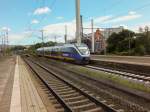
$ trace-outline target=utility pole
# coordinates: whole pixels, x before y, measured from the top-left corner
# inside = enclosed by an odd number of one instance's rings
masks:
[[[57,37],[55,35],[54,40],[55,38],[55,43],[57,43]]]
[[[3,38],[4,40],[3,35],[1,35],[1,52],[3,56],[4,54],[4,48],[3,50],[4,46],[2,45],[4,45],[3,42]]]
[[[9,44],[8,46],[9,43],[8,38],[9,35],[8,34],[8,28],[6,31],[6,48],[8,49]]]
[[[131,35],[129,31],[129,47],[128,45],[129,49],[129,53],[130,55],[131,47]]]
[[[67,25],[65,25],[65,37],[64,35],[65,45],[67,42]]]
[[[94,22],[92,18],[91,22],[91,26],[92,36],[92,53],[96,52],[95,51],[95,45],[94,32],[94,27],[93,29],[94,25]]]
[[[80,0],[76,0],[76,35],[77,43],[80,44],[81,44],[81,26],[80,23],[81,25],[80,18]]]
[[[81,41],[83,37],[83,19],[82,15],[80,15],[81,25]]]
[[[43,53],[43,57],[45,55],[44,44],[44,30],[40,30],[41,34],[42,42]]]
[[[2,40],[1,51],[3,51],[3,55],[5,55],[8,48],[8,34],[9,30],[7,29],[3,29],[2,34]]]
[[[3,55],[7,54],[6,53],[6,34],[5,29],[2,33],[2,45]]]
[[[104,37],[104,55],[108,55],[107,54],[106,42],[106,40],[107,42],[106,37]]]
[[[5,55],[6,46],[5,43],[6,42],[5,33],[3,36],[3,55]]]

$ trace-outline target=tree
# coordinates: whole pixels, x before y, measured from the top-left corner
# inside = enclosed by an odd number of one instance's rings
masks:
[[[134,53],[137,55],[145,55],[146,53],[146,51],[144,45],[139,45],[135,47]]]
[[[136,33],[133,32],[128,30],[123,30],[122,32],[118,33],[114,33],[108,38],[107,43],[108,47],[107,45],[107,51],[111,53],[123,54],[130,55],[150,55],[150,33],[149,28],[150,27],[146,26],[142,29],[143,28],[139,28],[139,33],[134,34]],[[135,37],[137,38],[134,38]]]
[[[146,55],[147,54],[150,54],[150,33],[149,35],[150,32],[147,30],[144,31],[146,32],[136,34],[137,37],[136,42],[136,46],[142,46],[140,45],[144,46],[145,50]]]
[[[32,45],[28,48],[28,52],[34,54],[36,53],[36,49],[43,47],[47,47],[56,45],[57,43],[51,41],[44,43],[44,46],[43,43],[38,43],[34,45]]]
[[[139,33],[143,33],[143,28],[141,27],[139,27]]]
[[[107,42],[108,46],[107,47],[107,51],[111,53],[120,52],[129,52],[129,49],[132,49],[134,45],[134,38],[133,38],[135,35],[135,33],[131,31],[127,30],[123,30],[123,31],[118,33],[117,35],[117,33],[113,33],[108,39]]]
[[[20,46],[15,46],[11,48],[11,51],[17,51],[27,49],[25,48],[27,47],[23,46],[18,45]]]
[[[149,27],[147,26],[145,26],[144,30],[145,28],[145,32],[148,32],[149,31]]]

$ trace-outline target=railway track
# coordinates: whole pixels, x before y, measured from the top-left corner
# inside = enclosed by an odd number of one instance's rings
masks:
[[[125,63],[118,61],[100,60],[98,60],[94,59],[96,60],[91,60],[91,65],[94,66],[105,68],[113,70],[115,70],[129,73],[136,74],[143,76],[147,76],[148,78],[150,71],[149,66],[144,64],[142,65],[143,64],[133,63],[126,63],[125,61]]]
[[[108,73],[115,74],[125,77],[130,78],[128,79],[133,79],[137,80],[141,82],[150,83],[150,77],[142,75],[139,75],[131,73],[121,71],[117,70],[108,69],[106,68],[93,66],[87,65],[84,67],[88,68],[101,71]]]
[[[123,112],[123,110],[121,109],[114,109],[111,104],[106,103],[106,101],[102,100],[100,100],[100,98],[96,96],[92,93],[82,88],[78,85],[78,86],[67,80],[63,78],[59,75],[55,73],[49,69],[38,63],[31,60],[24,59],[25,61],[29,66],[32,70],[39,78],[44,84],[48,89],[53,96],[51,96],[52,103],[53,102],[59,102],[61,106],[58,106],[58,103],[57,106],[58,107],[63,107],[63,109],[61,109],[59,108],[58,111],[73,112],[111,112]]]

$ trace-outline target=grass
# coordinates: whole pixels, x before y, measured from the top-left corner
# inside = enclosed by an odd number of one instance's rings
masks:
[[[129,88],[134,89],[145,92],[150,93],[150,87],[144,85],[144,84],[132,81],[121,77],[114,74],[113,76],[113,74],[109,74],[101,71],[97,71],[83,67],[73,66],[75,67],[69,67],[70,69],[76,72],[83,73],[85,75],[86,75],[97,78],[98,79],[104,79],[117,84],[128,87]]]
[[[114,74],[109,74],[102,71],[98,71],[86,68],[81,66],[71,65],[71,66],[67,64],[63,65],[65,64],[61,65],[66,69],[71,70],[74,72],[81,73],[84,75],[85,75],[97,78],[98,79],[102,79],[106,80],[110,82],[116,83],[116,84],[124,86],[128,88],[134,89],[145,92],[150,93],[150,87],[145,86],[144,84],[132,81],[116,75]],[[55,63],[60,64],[60,62],[54,61]]]

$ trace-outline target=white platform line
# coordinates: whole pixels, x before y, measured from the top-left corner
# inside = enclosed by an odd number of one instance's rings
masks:
[[[19,75],[18,59],[18,55],[17,58],[15,68],[14,81],[12,93],[11,102],[10,108],[10,112],[21,112],[21,101],[20,90]]]

